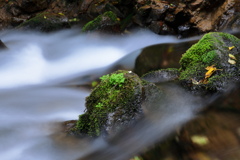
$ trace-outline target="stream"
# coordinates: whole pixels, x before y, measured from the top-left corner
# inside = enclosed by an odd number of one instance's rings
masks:
[[[155,44],[170,43],[179,43],[188,40],[180,40],[170,36],[160,36],[150,32],[140,30],[128,35],[120,36],[100,35],[99,33],[85,34],[79,34],[77,30],[66,30],[48,34],[33,32],[27,32],[5,31],[0,32],[0,37],[9,49],[0,51],[0,143],[0,159],[5,160],[73,160],[77,159],[106,160],[121,160],[128,159],[146,147],[162,139],[185,122],[193,118],[195,113],[194,108],[202,107],[202,103],[196,103],[196,99],[192,98],[181,90],[173,86],[169,88],[169,92],[174,89],[173,95],[174,99],[168,105],[168,109],[150,113],[130,131],[123,132],[107,141],[100,138],[94,141],[70,139],[55,133],[59,131],[59,123],[68,120],[78,119],[78,115],[84,113],[84,109],[85,97],[89,95],[91,91],[83,86],[89,84],[100,76],[112,72],[120,66],[131,71],[134,66],[134,60],[144,47],[150,46]]]

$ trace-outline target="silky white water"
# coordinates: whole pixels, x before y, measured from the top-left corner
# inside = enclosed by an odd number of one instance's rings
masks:
[[[129,35],[119,36],[102,35],[95,33],[81,35],[78,30],[68,30],[48,34],[32,32],[24,32],[6,31],[0,33],[0,38],[9,49],[0,51],[0,160],[72,160],[83,157],[96,151],[102,149],[102,155],[93,159],[123,159],[138,152],[144,145],[148,145],[157,139],[163,137],[179,125],[192,118],[194,112],[190,109],[193,102],[179,100],[183,103],[178,103],[178,111],[173,110],[174,106],[172,103],[172,109],[169,114],[173,114],[175,118],[169,118],[169,115],[164,120],[166,123],[160,127],[157,127],[159,119],[156,115],[147,117],[149,121],[143,121],[141,127],[137,126],[136,131],[133,135],[124,135],[121,141],[112,146],[103,140],[99,139],[93,142],[82,142],[74,141],[70,144],[60,137],[56,139],[50,136],[56,132],[57,123],[68,120],[77,119],[79,114],[84,112],[85,97],[89,95],[90,91],[82,87],[74,88],[73,84],[83,85],[89,83],[100,76],[109,72],[119,61],[122,58],[132,54],[136,56],[144,47],[155,44],[164,43],[177,43],[181,41],[171,36],[160,36],[147,31],[137,31]],[[126,59],[126,65],[130,70],[134,63],[132,59]],[[167,130],[160,135],[161,130]],[[180,109],[183,114],[178,114]],[[129,144],[135,145],[135,148]]]

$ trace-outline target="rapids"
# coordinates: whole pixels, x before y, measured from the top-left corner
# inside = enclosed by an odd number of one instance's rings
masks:
[[[58,123],[68,120],[77,119],[79,114],[84,113],[84,98],[90,94],[90,90],[83,87],[75,87],[75,85],[84,85],[89,83],[102,75],[110,72],[118,68],[115,66],[124,66],[124,68],[131,70],[134,65],[134,60],[143,48],[151,45],[165,43],[178,43],[183,41],[170,36],[160,36],[148,31],[137,31],[129,35],[119,36],[101,35],[96,33],[90,34],[79,34],[77,30],[66,30],[48,34],[33,32],[27,32],[5,31],[0,33],[0,38],[6,45],[9,49],[0,51],[0,143],[0,159],[5,160],[51,160],[100,159],[108,160],[127,159],[140,151],[145,147],[148,146],[164,137],[180,125],[193,117],[194,113],[192,106],[202,106],[192,101],[186,101],[186,95],[180,89],[176,89],[175,95],[177,98],[169,104],[169,108],[163,112],[158,112],[151,114],[138,124],[133,131],[128,134],[121,134],[117,137],[114,137],[107,142],[101,139],[94,141],[87,141],[67,140],[63,137],[54,135],[58,130]],[[160,120],[162,125],[159,125]]]

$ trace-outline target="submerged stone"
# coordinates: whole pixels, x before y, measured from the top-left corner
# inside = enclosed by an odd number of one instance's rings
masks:
[[[0,50],[5,49],[7,49],[6,45],[0,40]]]
[[[142,76],[142,80],[143,79],[149,82],[155,83],[159,83],[173,81],[178,79],[179,75],[179,70],[175,68],[169,68],[167,69],[163,69],[155,71],[150,72]]]
[[[197,41],[193,41],[177,43],[172,43],[160,44],[147,47],[143,49],[135,61],[134,72],[141,76],[149,72],[154,71],[161,69],[174,68],[178,68],[180,67],[179,62],[182,56],[186,51],[188,49]]]
[[[199,42],[194,45],[189,49],[183,55],[180,61],[181,67],[181,71],[179,79],[183,82],[183,85],[191,90],[204,90],[208,92],[210,91],[217,92],[221,92],[233,82],[239,81],[239,71],[240,63],[239,59],[240,57],[239,53],[240,47],[240,40],[234,36],[230,34],[217,32],[210,32],[212,33],[205,34]]]

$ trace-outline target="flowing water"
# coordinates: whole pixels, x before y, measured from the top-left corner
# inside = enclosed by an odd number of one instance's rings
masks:
[[[194,116],[194,111],[191,107],[196,106],[194,99],[190,102],[184,93],[179,89],[175,89],[174,93],[175,99],[169,105],[168,109],[160,112],[151,113],[132,130],[114,137],[107,142],[101,139],[94,141],[80,140],[67,140],[63,137],[59,136],[53,136],[58,129],[57,123],[68,120],[77,119],[79,114],[84,112],[85,97],[89,95],[90,91],[83,87],[75,87],[75,85],[82,85],[87,84],[102,75],[108,73],[116,68],[116,66],[123,66],[128,69],[132,69],[134,65],[134,60],[140,52],[142,48],[155,44],[166,43],[179,43],[181,41],[173,37],[167,36],[159,36],[147,31],[137,31],[129,35],[121,36],[115,36],[95,34],[87,34],[83,35],[79,34],[77,30],[68,30],[47,34],[32,32],[24,32],[6,31],[0,33],[0,38],[6,45],[9,49],[0,51],[0,160],[63,160],[86,159],[103,159],[108,160],[127,159],[140,151],[145,147],[150,145],[164,137],[179,126],[190,119]],[[202,106],[198,103],[198,107]]]

